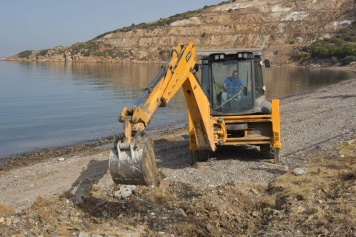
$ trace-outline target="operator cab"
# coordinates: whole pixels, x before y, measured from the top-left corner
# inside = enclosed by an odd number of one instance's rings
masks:
[[[201,62],[199,68],[201,72],[200,77],[201,86],[210,103],[212,115],[227,115],[231,114],[236,115],[241,114],[270,113],[269,102],[266,106],[265,97],[265,88],[263,83],[262,70],[262,64],[269,68],[270,64],[268,60],[263,63],[261,59],[262,54],[261,50],[253,49],[245,49],[241,50],[235,49],[223,49],[219,50],[197,50],[197,54],[200,56]]]

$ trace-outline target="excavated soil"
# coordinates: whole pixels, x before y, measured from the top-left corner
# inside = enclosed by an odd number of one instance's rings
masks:
[[[355,147],[356,125],[356,78],[290,97],[281,99],[281,128],[282,134],[281,165],[276,165],[270,160],[260,159],[258,146],[243,146],[221,147],[206,161],[192,167],[186,128],[168,129],[150,134],[155,142],[156,163],[166,179],[156,186],[148,187],[137,186],[131,195],[122,200],[115,199],[115,194],[121,187],[113,183],[108,172],[108,158],[112,142],[115,138],[100,139],[89,144],[68,148],[53,149],[10,157],[6,162],[0,165],[0,233],[4,236],[105,236],[258,236],[306,236],[315,235],[354,236],[356,223],[344,217],[356,214],[356,210],[346,205],[355,205],[356,181]],[[293,170],[299,167],[305,167],[308,173],[295,177]],[[306,190],[305,185],[315,183]]]

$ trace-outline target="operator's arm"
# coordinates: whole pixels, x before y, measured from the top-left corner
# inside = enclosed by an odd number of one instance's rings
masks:
[[[238,89],[243,90],[244,86],[244,83],[242,79],[240,78],[238,78],[239,82],[240,87],[239,85],[240,88]]]
[[[227,91],[228,87],[228,85],[227,87],[228,81],[227,82],[228,78],[226,78],[223,83],[222,88],[223,86],[224,91]]]

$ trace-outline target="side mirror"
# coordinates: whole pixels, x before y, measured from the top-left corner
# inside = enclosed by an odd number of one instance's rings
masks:
[[[267,59],[265,59],[264,62],[266,68],[268,68],[272,65],[270,65],[270,61]]]
[[[243,87],[243,91],[242,91],[244,96],[247,96],[248,92],[247,87]]]
[[[199,64],[195,64],[194,69],[197,73],[199,70]]]

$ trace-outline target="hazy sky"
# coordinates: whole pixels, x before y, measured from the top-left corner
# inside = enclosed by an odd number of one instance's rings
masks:
[[[206,5],[218,4],[224,0],[181,0],[177,1],[169,0],[0,0],[0,57],[4,57],[9,55],[13,55],[25,50],[29,50],[53,48],[58,45],[69,46],[77,42],[82,42],[87,41],[103,33],[134,24],[153,21],[187,11],[202,8]]]

